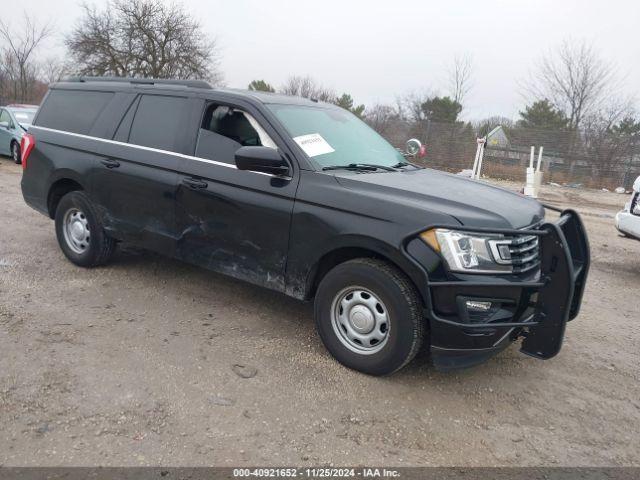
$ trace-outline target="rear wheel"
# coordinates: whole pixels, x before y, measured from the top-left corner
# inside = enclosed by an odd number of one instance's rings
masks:
[[[419,350],[423,340],[424,324],[420,299],[413,285],[407,277],[395,267],[381,260],[366,258],[360,258],[343,263],[333,268],[323,279],[319,286],[315,301],[315,318],[318,331],[326,347],[338,361],[350,368],[372,375],[388,375],[400,369],[412,360]]]
[[[14,161],[17,165],[21,163],[21,155],[20,146],[17,142],[13,141],[11,144],[11,156]]]
[[[60,246],[64,254],[74,264],[84,267],[93,267],[106,263],[112,256],[115,249],[115,241],[106,235],[93,206],[87,195],[80,191],[73,191],[63,196],[57,207],[55,217],[56,234]]]

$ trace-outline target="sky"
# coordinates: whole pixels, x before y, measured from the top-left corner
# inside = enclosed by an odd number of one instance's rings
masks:
[[[442,1],[418,0],[371,1],[326,0],[319,2],[279,0],[185,0],[180,3],[201,22],[205,31],[216,40],[220,48],[221,64],[227,86],[245,88],[252,79],[263,79],[278,87],[291,75],[309,75],[339,93],[349,92],[359,104],[394,103],[397,97],[412,92],[447,93],[447,73],[456,55],[469,55],[474,59],[473,86],[467,98],[463,118],[473,120],[498,115],[515,118],[525,105],[522,86],[541,56],[557,47],[565,39],[590,42],[603,58],[615,65],[622,81],[618,90],[629,96],[640,95],[640,0],[526,0]],[[63,38],[81,15],[80,0],[22,0],[18,5],[41,20],[53,21],[57,32],[39,55],[64,54]],[[105,5],[107,0],[89,0],[88,4]]]

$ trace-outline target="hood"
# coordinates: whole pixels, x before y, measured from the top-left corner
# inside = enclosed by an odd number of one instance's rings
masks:
[[[465,226],[505,228],[523,228],[539,222],[544,218],[544,209],[539,202],[511,191],[482,182],[430,169],[377,173],[357,173],[336,171],[336,178],[340,184],[349,189],[358,190],[365,195],[383,192],[386,197],[395,196],[401,205],[409,203],[427,210],[452,216]]]

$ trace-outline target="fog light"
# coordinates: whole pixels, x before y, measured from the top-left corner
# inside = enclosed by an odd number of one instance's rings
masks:
[[[491,302],[476,301],[472,300],[467,300],[465,304],[468,311],[481,312],[486,312],[490,310],[492,306]]]

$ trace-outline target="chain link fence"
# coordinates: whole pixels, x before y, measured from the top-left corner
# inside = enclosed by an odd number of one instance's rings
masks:
[[[529,164],[531,145],[536,147],[536,165],[539,148],[543,147],[541,167],[544,173],[544,182],[570,186],[613,190],[618,187],[630,189],[634,181],[640,174],[640,135],[625,134],[597,128],[574,131],[545,130],[515,127],[499,127],[487,140],[482,167],[482,175],[493,178],[524,182],[526,168]],[[468,123],[411,122],[394,118],[383,126],[377,126],[378,131],[396,147],[403,149],[407,138],[417,138],[427,146],[427,157],[418,161],[428,167],[455,173],[472,169],[477,146],[478,132]]]

